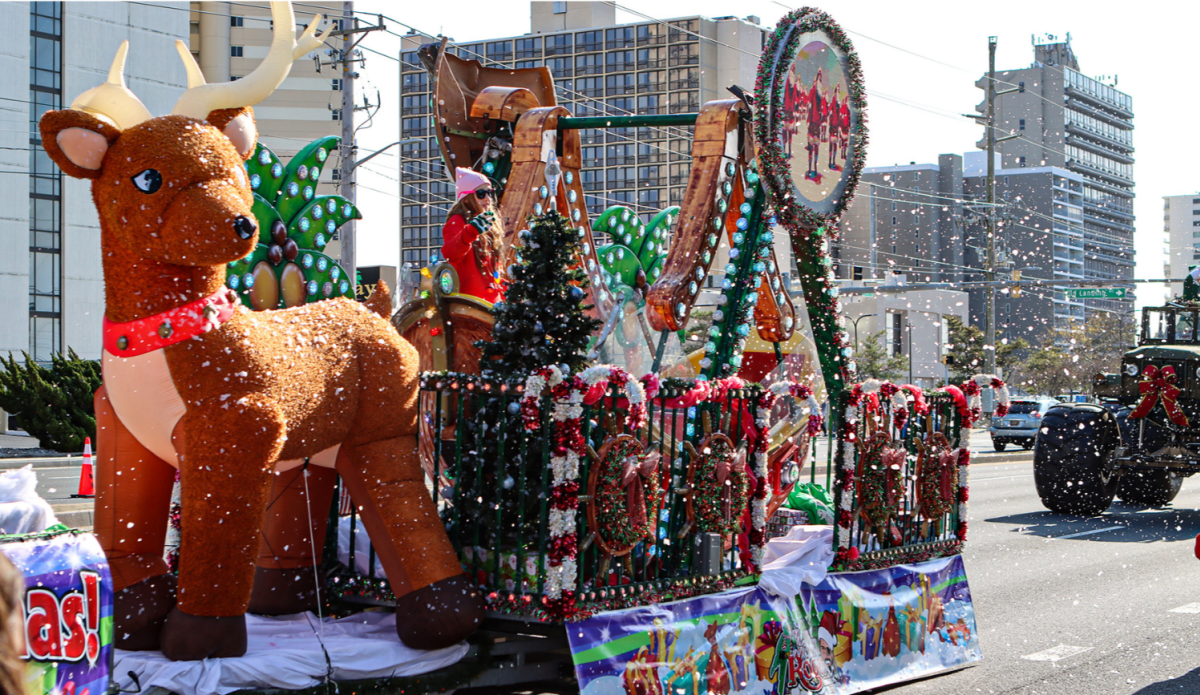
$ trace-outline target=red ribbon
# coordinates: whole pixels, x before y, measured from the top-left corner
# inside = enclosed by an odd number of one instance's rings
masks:
[[[644,497],[643,478],[646,484],[655,484],[655,476],[657,472],[660,456],[658,452],[652,452],[643,457],[635,454],[629,456],[623,461],[622,484],[626,489],[627,503],[630,519],[635,526],[640,526],[647,521]]]
[[[1177,402],[1181,389],[1176,385],[1177,377],[1174,367],[1168,365],[1160,369],[1153,365],[1148,365],[1143,372],[1143,377],[1138,385],[1142,398],[1129,417],[1134,418],[1144,418],[1150,413],[1160,398],[1170,420],[1178,426],[1188,427],[1188,420]]]

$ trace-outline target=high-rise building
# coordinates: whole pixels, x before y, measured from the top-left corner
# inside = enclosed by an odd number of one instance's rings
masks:
[[[1115,79],[1097,79],[1083,75],[1067,34],[1065,42],[1055,37],[1034,40],[1034,62],[1026,69],[997,71],[997,92],[1009,92],[995,97],[997,137],[1012,134],[1020,136],[997,144],[1004,170],[1051,167],[1066,170],[1081,177],[1083,277],[1087,279],[1109,279],[1130,289],[1125,300],[1086,300],[1086,310],[1133,311],[1133,286],[1120,282],[1134,277],[1134,243],[1133,113],[1131,97],[1115,88]],[[975,84],[986,93],[988,82],[986,75]],[[987,114],[987,97],[975,110]],[[986,137],[976,144],[982,149],[986,147]]]
[[[937,164],[925,163],[863,169],[859,192],[840,224],[841,238],[833,247],[838,279],[850,281],[887,280],[900,273],[908,283],[979,281],[986,280],[987,253],[986,154],[971,151],[965,155],[940,154]],[[1085,278],[1084,177],[1079,173],[1056,167],[1003,168],[997,155],[994,214],[996,219],[997,279],[1011,279],[1017,271],[1023,280],[1042,279],[1081,280]],[[1068,299],[1061,288],[1014,293],[1000,289],[995,307],[998,339],[1033,338],[1084,320],[1085,306],[1081,300]],[[971,289],[969,322],[982,328],[987,297],[982,289]]]
[[[617,24],[614,5],[601,2],[537,2],[531,2],[531,33],[450,45],[448,49],[460,57],[492,66],[520,68],[547,66],[554,77],[558,102],[577,116],[694,113],[707,101],[731,97],[726,88],[735,84],[751,90],[765,35],[756,17],[688,17]],[[581,131],[584,187],[588,212],[594,216],[613,205],[627,205],[645,217],[682,202],[690,171],[692,127],[609,128]],[[441,40],[414,32],[403,38],[401,61],[401,262],[408,268],[424,266],[442,245],[441,228],[453,199],[453,183],[448,177],[430,126],[430,79],[416,56],[420,44]]]
[[[327,65],[329,59],[319,50],[295,61],[282,85],[254,109],[260,141],[285,161],[316,138],[341,134],[341,82],[338,71]],[[246,2],[191,2],[189,46],[208,82],[224,82],[238,79],[254,70],[268,53],[273,37],[270,4],[261,0],[250,0]],[[331,21],[341,21],[342,2],[306,2],[293,4],[298,30],[312,20],[313,14],[322,14],[325,18],[319,29],[324,32]],[[321,195],[334,194],[338,169],[335,161],[322,176],[317,192]],[[316,58],[327,64],[318,71]]]
[[[1164,273],[1167,278],[1182,278],[1188,273],[1191,266],[1200,265],[1200,192],[1195,194],[1168,196],[1164,196],[1164,230],[1167,261],[1164,268]],[[1175,295],[1182,294],[1182,283],[1171,283],[1169,293]]]
[[[856,197],[839,223],[840,238],[831,251],[837,265],[836,274],[839,279],[862,280],[886,277],[888,273],[904,273],[908,282],[953,282],[964,278],[964,224],[963,157],[948,154],[939,156],[937,164],[927,163],[865,168],[862,173]]]
[[[126,84],[154,114],[169,114],[187,81],[173,43],[188,36],[188,8],[170,3],[40,2],[0,3],[0,20],[6,27],[6,50],[0,57],[0,105],[10,125],[0,131],[0,205],[5,211],[0,217],[0,296],[7,298],[0,307],[0,356],[26,351],[36,360],[48,362],[53,354],[73,349],[86,358],[99,358],[104,300],[98,224],[88,182],[64,176],[43,151],[37,122],[45,111],[67,107],[77,95],[104,82],[120,42],[129,39],[130,49],[125,70]]]

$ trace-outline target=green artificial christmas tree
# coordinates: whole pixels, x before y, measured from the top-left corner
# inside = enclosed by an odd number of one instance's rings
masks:
[[[518,263],[508,269],[512,282],[505,291],[504,301],[493,306],[495,320],[491,342],[481,341],[481,374],[486,378],[521,384],[536,369],[549,365],[565,366],[574,372],[586,366],[586,352],[590,338],[602,323],[585,315],[586,274],[575,265],[579,256],[580,237],[567,218],[553,211],[529,219],[530,229],[520,232],[521,247]],[[518,404],[519,394],[510,389],[505,394],[492,390],[483,396],[476,411],[465,423],[463,464],[455,489],[455,504],[461,507],[457,517],[462,527],[448,527],[453,538],[475,539],[480,548],[505,552],[538,539],[542,501],[537,493],[543,476],[543,438],[550,436],[549,430],[525,431]],[[490,503],[498,489],[502,515]]]
[[[530,219],[530,229],[520,231],[519,263],[509,268],[511,283],[505,291],[504,301],[496,304],[493,310],[495,320],[491,342],[482,341],[481,372],[485,378],[522,379],[535,369],[549,365],[566,365],[573,372],[584,366],[586,349],[589,341],[602,322],[584,315],[589,306],[583,306],[588,275],[580,268],[574,267],[580,254],[580,238],[568,219],[554,210]]]
[[[38,440],[41,447],[67,453],[82,451],[85,438],[96,436],[93,395],[102,382],[99,362],[81,359],[71,348],[67,356],[55,355],[49,368],[39,365],[26,352],[23,367],[11,355],[5,360],[0,360],[4,370],[0,372],[0,408],[17,415],[23,429]]]

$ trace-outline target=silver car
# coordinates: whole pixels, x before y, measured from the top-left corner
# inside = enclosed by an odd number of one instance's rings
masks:
[[[1041,417],[1052,406],[1061,402],[1050,398],[1042,399],[1033,399],[1013,400],[1010,405],[1009,412],[1002,418],[993,417],[989,431],[996,451],[1004,451],[1008,443],[1019,444],[1026,450],[1033,448],[1035,438],[1041,425]]]

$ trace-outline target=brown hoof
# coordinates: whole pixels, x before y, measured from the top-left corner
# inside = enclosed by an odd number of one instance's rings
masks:
[[[159,650],[160,636],[165,619],[176,603],[176,579],[174,575],[166,574],[149,578],[127,587],[116,593],[114,600],[114,644],[118,649],[134,651]]]
[[[305,567],[294,569],[279,569],[256,567],[251,598],[247,612],[264,615],[288,615],[310,611],[315,612],[319,605],[314,567]]]
[[[478,629],[484,614],[484,603],[482,594],[468,579],[466,575],[458,575],[432,584],[397,599],[396,610],[397,634],[405,645],[413,649],[432,650],[452,646],[464,640]]]
[[[208,658],[242,657],[247,651],[247,633],[244,615],[224,617],[213,617],[193,616],[173,607],[162,628],[161,651],[171,661],[190,661]]]

